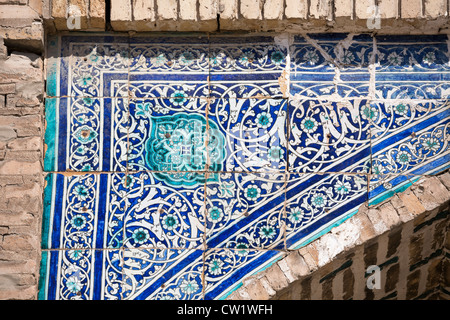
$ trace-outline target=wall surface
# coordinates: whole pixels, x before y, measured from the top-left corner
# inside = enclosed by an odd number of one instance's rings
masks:
[[[253,31],[316,32],[361,32],[411,34],[450,34],[448,0],[364,0],[310,0],[306,1],[278,0],[255,1],[237,0],[212,0],[208,1],[170,0],[135,1],[127,0],[102,1],[98,0],[0,0],[0,254],[0,299],[36,299],[38,292],[42,215],[42,197],[44,188],[43,167],[45,124],[43,120],[45,92],[44,66],[45,34],[60,31],[118,31],[123,32],[180,31],[195,32]],[[230,298],[242,299],[253,298],[259,294],[268,299],[295,298],[407,298],[448,297],[449,276],[448,257],[449,244],[448,229],[448,201],[446,192],[435,207],[418,210],[409,207],[410,202],[395,203],[401,196],[353,219],[350,223],[371,225],[358,231],[357,242],[352,242],[323,259],[317,260],[316,252],[309,249],[293,253],[262,275],[249,279],[244,287]],[[357,280],[356,268],[361,271],[367,264],[384,264],[385,279],[398,279],[398,285],[384,280],[382,291],[366,292],[362,280]],[[426,208],[428,188],[420,188],[413,192]],[[335,239],[336,231],[311,244],[312,248]],[[376,222],[375,219],[386,221],[395,210],[394,223]],[[439,178],[448,190],[448,174]],[[296,264],[296,268],[286,269],[291,262]],[[424,193],[423,198],[417,196],[417,192]],[[278,281],[276,274],[283,275]],[[412,194],[408,190],[404,197]],[[297,266],[305,266],[305,271]],[[329,262],[335,256],[335,262]]]

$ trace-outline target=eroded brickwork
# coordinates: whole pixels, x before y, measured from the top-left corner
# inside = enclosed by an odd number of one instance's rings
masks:
[[[38,286],[38,276],[40,256],[40,232],[41,228],[43,179],[42,172],[42,120],[41,116],[44,84],[43,79],[43,59],[36,54],[13,51],[8,53],[7,48],[0,39],[0,195],[1,199],[0,204],[0,299],[35,299]]]

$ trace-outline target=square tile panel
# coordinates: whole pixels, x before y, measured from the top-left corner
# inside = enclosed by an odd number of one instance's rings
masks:
[[[353,100],[337,102],[322,100],[315,100],[292,100],[289,105],[289,146],[288,159],[290,172],[352,172],[365,173],[369,171],[370,163],[370,129],[371,107],[367,100]]]
[[[46,98],[46,130],[44,140],[46,147],[44,167],[46,171],[69,171],[88,172],[111,171],[124,171],[126,167],[128,143],[127,137],[128,127],[128,99],[117,98],[72,97],[74,98]]]
[[[128,185],[125,173],[91,174],[80,174],[66,175],[54,173],[46,175],[46,186],[44,196],[44,220],[42,232],[42,249],[92,249],[121,248],[123,241],[123,226],[124,216],[127,210],[127,199]]]
[[[266,97],[281,97],[284,95],[282,87],[279,83],[279,79],[285,71],[287,64],[287,49],[285,45],[275,37],[271,36],[247,36],[238,37],[234,36],[211,36],[210,41],[210,81],[211,97],[228,99],[237,98]]]
[[[154,99],[131,99],[129,107],[130,113],[128,161],[128,170],[132,172],[143,170],[158,171],[162,174],[166,172],[181,172],[204,171],[208,169],[208,148],[211,144],[207,140],[207,133],[210,128],[215,129],[214,123],[207,120],[206,111],[209,102],[205,99],[181,97],[176,98]],[[218,170],[222,170],[221,163],[217,163],[218,167],[210,166]],[[223,141],[219,151],[223,152]]]
[[[373,39],[367,35],[325,34],[312,34],[303,36],[294,36],[293,43],[290,48],[291,57],[290,84],[290,94],[305,97],[316,98],[330,96],[335,96],[343,98],[366,97],[369,93],[370,74],[369,66],[373,59]]]
[[[347,174],[331,174],[290,174],[287,182],[286,191],[286,248],[292,250],[298,248],[322,235],[329,231],[331,227],[339,225],[340,223],[358,211],[359,206],[368,200],[368,180],[367,175]]]
[[[212,160],[224,163],[223,171],[244,172],[266,172],[270,171],[281,172],[286,171],[287,157],[287,129],[286,125],[287,111],[287,99],[214,99],[209,106],[208,117],[211,126],[209,143],[217,145],[217,150],[222,145],[220,155],[215,156],[210,152]]]
[[[209,69],[209,46],[206,37],[137,37],[130,38],[130,55],[129,88],[130,96],[134,98],[153,98],[178,99],[182,97],[197,98],[209,96],[209,85],[208,81]]]
[[[203,291],[204,289],[202,276],[203,268],[203,250],[167,249],[155,248],[147,249],[143,249],[128,249],[124,251],[123,270],[123,280],[120,286],[123,300],[203,300]]]
[[[448,141],[450,130],[450,110],[448,101],[400,101],[389,102],[373,102],[370,107],[374,109],[371,128],[372,144],[372,173],[377,175],[396,174],[427,174],[442,170],[447,167],[450,159]]]
[[[448,39],[446,35],[428,35],[424,36],[376,36],[377,50],[376,77],[376,97],[386,99],[448,99],[450,92],[450,59],[447,44]]]
[[[205,185],[206,177],[204,173],[168,173],[139,172],[127,175],[129,190],[127,196],[127,210],[124,217],[125,239],[123,244],[125,248],[197,248],[204,242],[205,226]]]
[[[142,35],[72,34],[48,36],[45,119],[45,184],[39,299],[130,300],[158,299],[197,300],[224,299],[240,286],[245,278],[267,268],[290,250],[296,249],[321,236],[353,215],[362,204],[375,205],[408,187],[422,176],[438,174],[450,167],[449,132],[450,67],[447,36],[382,36],[342,34],[174,34]]]
[[[260,249],[284,249],[284,226],[285,174],[276,174],[220,173],[215,175],[206,183],[206,239],[208,248]]]

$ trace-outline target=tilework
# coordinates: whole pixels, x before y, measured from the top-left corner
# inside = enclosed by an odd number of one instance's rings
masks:
[[[380,36],[336,34],[282,35],[190,35],[132,36],[94,35],[57,35],[48,39],[45,156],[46,185],[44,200],[40,299],[138,300],[143,299],[223,299],[237,288],[245,277],[265,268],[281,257],[286,251],[298,248],[318,237],[354,214],[362,203],[374,205],[405,189],[422,176],[436,174],[450,165],[449,39],[443,36]]]

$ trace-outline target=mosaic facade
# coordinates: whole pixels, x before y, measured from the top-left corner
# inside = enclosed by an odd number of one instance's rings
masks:
[[[200,35],[178,36],[62,35],[48,38],[45,155],[46,186],[44,201],[40,299],[224,299],[239,286],[244,278],[265,268],[291,250],[298,248],[318,237],[354,214],[362,203],[376,204],[407,187],[421,175],[433,175],[449,167],[450,84],[449,39],[445,36],[380,36],[335,34],[305,35]]]

